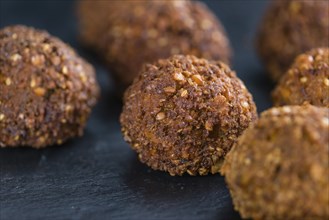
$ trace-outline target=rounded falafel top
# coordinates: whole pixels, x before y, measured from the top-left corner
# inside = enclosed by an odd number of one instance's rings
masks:
[[[221,62],[213,62],[191,56],[174,55],[168,59],[160,60],[151,65],[145,65],[133,84],[126,90],[124,97],[124,106],[120,119],[123,134],[125,139],[139,155],[139,159],[154,169],[166,171],[173,175],[181,175],[186,172],[192,175],[214,173],[218,172],[224,157],[243,130],[257,117],[256,107],[249,92],[233,71],[225,64]]]
[[[18,25],[6,27],[0,30],[0,146],[30,146],[38,148],[54,144],[59,144],[71,137],[82,134],[84,126],[92,108],[95,104],[99,91],[92,66],[85,61],[76,54],[71,47],[62,42],[57,38],[51,36],[47,32],[24,26]]]

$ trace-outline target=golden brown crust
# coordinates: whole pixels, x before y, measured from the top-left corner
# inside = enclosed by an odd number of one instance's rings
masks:
[[[39,148],[55,144],[60,144],[69,138],[83,134],[83,129],[92,107],[95,105],[99,91],[92,66],[79,57],[70,47],[56,38],[51,36],[46,32],[23,26],[18,25],[6,27],[0,30],[0,146],[5,147],[28,146]]]
[[[120,120],[123,134],[125,139],[139,155],[139,159],[154,169],[166,171],[173,175],[181,175],[186,172],[191,175],[214,173],[219,172],[224,157],[243,130],[257,117],[255,105],[250,94],[244,85],[224,63],[218,62],[211,62],[191,56],[183,56],[177,55],[168,59],[160,60],[152,65],[146,65],[130,87],[126,91],[124,98],[124,105]]]
[[[273,2],[268,9],[262,22],[257,40],[257,46],[258,52],[273,80],[277,81],[285,73],[296,57],[300,54],[317,47],[329,47],[329,5],[327,1],[317,0],[313,1],[305,0],[273,0]]]
[[[160,58],[166,58],[174,54],[185,54],[215,60],[220,60],[224,62],[229,62],[231,55],[230,45],[223,27],[220,23],[204,4],[192,1],[93,1],[89,1],[85,0],[80,2],[80,16],[81,32],[83,39],[86,44],[95,48],[103,56],[109,67],[119,82],[128,85],[132,83],[133,79],[140,70],[143,64],[153,62]]]
[[[271,109],[262,113],[259,120],[247,129],[246,129],[225,159],[222,171],[225,175],[227,183],[230,189],[235,207],[240,213],[243,218],[261,219],[314,220],[327,219],[329,215],[329,168],[328,164],[329,144],[329,109],[322,107],[307,106],[287,106]]]
[[[299,55],[291,67],[283,77],[281,78],[279,83],[272,94],[274,103],[276,106],[287,105],[299,105],[307,103],[319,106],[329,107],[329,48],[317,48],[319,49],[314,49],[304,54]]]

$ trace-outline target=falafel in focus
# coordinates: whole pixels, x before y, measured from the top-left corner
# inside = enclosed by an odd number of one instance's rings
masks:
[[[42,148],[51,145],[60,144],[73,137],[82,135],[87,120],[92,108],[96,103],[99,93],[99,89],[96,79],[94,70],[91,65],[78,56],[71,47],[46,32],[29,27],[18,25],[6,27],[0,30],[0,147],[10,147],[27,146],[37,148]]]
[[[242,131],[257,118],[256,107],[248,90],[232,70],[225,64],[221,62],[213,62],[191,56],[174,55],[168,59],[163,59],[151,64],[145,65],[141,72],[125,93],[123,110],[120,119],[124,138],[138,154],[140,161],[157,170],[167,171],[172,175],[181,175],[185,173],[192,175],[205,175],[209,173],[218,173],[225,156]]]

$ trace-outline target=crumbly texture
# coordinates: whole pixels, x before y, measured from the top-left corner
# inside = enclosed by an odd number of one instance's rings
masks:
[[[177,54],[196,55],[194,56],[215,60],[219,60],[228,63],[231,56],[231,49],[223,27],[218,20],[204,4],[194,1],[165,1],[161,0],[153,1],[146,0],[140,1],[99,1],[81,0],[79,6],[79,14],[82,39],[85,44],[95,49],[105,60],[114,76],[118,82],[127,85],[131,84],[134,78],[140,70],[144,63],[151,63],[161,58],[167,58],[172,55]]]
[[[173,175],[181,175],[185,173],[192,175],[205,175],[209,173],[218,173],[224,157],[243,130],[257,117],[256,108],[251,96],[244,85],[230,69],[226,64],[219,62],[210,62],[204,59],[199,59],[193,56],[183,56],[177,55],[168,59],[160,60],[152,65],[145,65],[141,72],[125,93],[123,110],[120,119],[124,138],[138,154],[140,160],[156,170],[166,171]]]
[[[28,27],[18,25],[6,27],[0,30],[0,146],[5,147],[28,146],[37,148],[41,148],[49,145],[60,144],[72,137],[82,135],[84,126],[93,106],[95,105],[99,90],[97,85],[93,68],[76,54],[70,47],[54,37],[50,36],[47,32],[38,30]]]
[[[257,48],[260,56],[273,80],[278,81],[280,77],[284,74],[293,62],[296,57],[301,54],[314,48],[323,47],[329,47],[329,3],[325,0],[273,0],[273,1],[266,13],[260,28],[257,41]]]
[[[313,220],[328,219],[329,215],[329,157],[329,108],[308,106],[287,106],[271,109],[261,114],[260,119],[247,129],[243,133],[226,158],[222,169],[231,193],[235,207],[240,213],[243,218],[278,220],[286,219],[291,220]]]
[[[294,63],[284,76],[281,78],[279,83],[272,94],[274,103],[276,106],[287,105],[300,105],[306,103],[308,103],[319,106],[329,107],[329,48],[318,48],[310,51],[297,57]]]

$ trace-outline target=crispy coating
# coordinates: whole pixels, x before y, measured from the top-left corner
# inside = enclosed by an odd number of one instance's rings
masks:
[[[23,26],[18,25],[6,27],[0,30],[0,147],[7,147],[28,146],[36,148],[40,148],[55,144],[60,144],[70,138],[75,136],[82,135],[84,126],[93,106],[95,105],[99,91],[92,66],[79,57],[70,47],[54,37],[50,36],[47,32]]]
[[[322,47],[329,47],[329,5],[328,1],[322,0],[273,0],[265,15],[258,34],[257,45],[258,52],[268,71],[273,80],[278,81],[281,76],[285,73],[298,55],[315,48]]]
[[[222,170],[225,175],[233,200],[235,207],[240,213],[243,218],[280,220],[284,219],[291,220],[313,220],[328,219],[329,215],[329,160],[329,109],[310,105],[304,106],[293,106],[275,107],[262,113],[259,120],[247,129],[243,133],[226,158]]]
[[[138,154],[140,160],[155,170],[167,171],[172,175],[181,175],[186,172],[191,175],[202,175],[219,172],[224,157],[243,130],[257,117],[256,108],[251,95],[233,71],[225,64],[221,62],[212,62],[192,56],[175,55],[168,59],[160,60],[152,65],[145,65],[141,72],[124,94],[124,105],[120,120],[124,138]]]
[[[329,107],[329,48],[318,48],[310,51],[297,57],[294,63],[284,76],[281,78],[279,83],[272,94],[274,103],[276,106],[287,105],[300,105],[304,103],[308,103],[319,106]]]
[[[111,71],[119,82],[125,85],[130,85],[144,63],[151,63],[161,58],[167,58],[174,54],[183,54],[196,56],[214,60],[220,60],[228,63],[231,56],[231,49],[224,29],[218,20],[204,4],[194,1],[166,1],[162,0],[152,1],[99,1],[81,0],[79,6],[79,14],[82,38],[85,44],[97,50],[100,55],[105,59]]]

